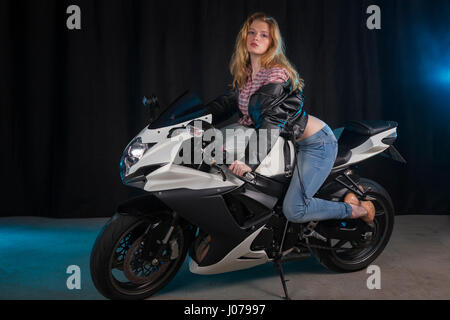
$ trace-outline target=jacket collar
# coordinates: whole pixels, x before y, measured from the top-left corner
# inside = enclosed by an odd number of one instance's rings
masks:
[[[259,94],[259,93],[277,96],[282,94],[285,93],[290,93],[291,91],[292,85],[291,87],[291,83],[288,79],[288,81],[281,83],[270,83],[263,86],[258,89],[255,93],[255,94]]]

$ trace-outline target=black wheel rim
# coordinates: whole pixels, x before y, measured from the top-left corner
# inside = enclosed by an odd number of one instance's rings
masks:
[[[150,228],[158,227],[158,223],[143,221],[139,221],[123,233],[121,237],[116,243],[112,252],[109,264],[109,273],[111,282],[116,290],[125,295],[139,295],[144,294],[157,288],[170,276],[171,272],[181,258],[184,241],[182,232],[180,227],[175,228],[170,238],[169,242],[176,239],[179,247],[179,253],[176,259],[166,262],[162,262],[158,266],[152,265],[152,261],[147,261],[138,255],[144,250],[138,244],[142,239],[142,235],[150,224]],[[135,273],[136,277],[130,278],[130,272]],[[129,254],[133,255],[135,259],[126,256]],[[127,257],[129,261],[128,266],[126,263]],[[131,267],[131,271],[126,269]]]
[[[337,240],[335,239],[329,240],[329,244],[336,250],[332,250],[332,254],[337,261],[344,264],[354,264],[356,265],[364,262],[371,258],[378,250],[383,243],[388,231],[389,225],[390,224],[388,210],[386,203],[378,194],[372,194],[368,192],[367,194],[376,200],[371,200],[375,207],[375,216],[374,220],[375,228],[373,235],[373,240],[368,247],[361,249],[353,249],[353,248],[362,246],[360,243],[342,240]]]

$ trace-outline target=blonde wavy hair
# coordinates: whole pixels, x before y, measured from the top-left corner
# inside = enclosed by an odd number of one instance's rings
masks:
[[[232,87],[233,91],[237,87],[242,88],[247,81],[247,67],[250,66],[250,55],[246,46],[248,31],[252,23],[256,20],[265,22],[269,25],[269,29],[271,42],[267,51],[261,58],[261,66],[267,69],[275,67],[280,67],[284,68],[288,71],[293,91],[297,90],[302,91],[304,86],[304,80],[299,77],[299,75],[293,66],[285,56],[285,46],[279,28],[278,24],[275,19],[262,12],[257,12],[248,17],[244,23],[236,39],[235,48],[229,66],[231,74],[233,77]]]

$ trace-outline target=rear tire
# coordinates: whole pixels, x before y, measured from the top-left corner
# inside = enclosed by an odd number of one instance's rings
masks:
[[[91,252],[90,263],[91,276],[95,286],[102,295],[110,299],[119,299],[134,300],[147,298],[159,291],[170,282],[184,262],[191,239],[191,232],[177,225],[173,232],[169,242],[174,243],[174,248],[178,250],[178,256],[173,260],[169,260],[166,265],[161,264],[155,267],[144,256],[145,250],[143,246],[139,247],[145,230],[152,224],[156,224],[162,219],[116,214],[104,227],[98,237]],[[136,252],[128,252],[130,248]]]
[[[379,184],[369,179],[361,178],[359,182],[367,192],[367,194],[377,199],[372,201],[376,209],[376,213],[374,221],[376,227],[374,238],[370,247],[363,249],[334,251],[325,249],[311,248],[312,252],[320,263],[332,271],[341,272],[352,272],[361,270],[366,268],[379,256],[386,246],[392,233],[395,213],[392,201],[387,191]],[[312,239],[311,243],[317,245],[325,245],[321,240]],[[328,239],[328,246],[333,246],[332,241]]]

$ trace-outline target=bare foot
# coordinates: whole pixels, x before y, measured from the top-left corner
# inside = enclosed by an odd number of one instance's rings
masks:
[[[356,219],[366,217],[368,216],[368,212],[364,207],[356,205],[349,203],[352,208],[352,217],[351,215],[350,219]]]
[[[369,224],[370,224],[373,222],[375,214],[375,208],[372,202],[370,201],[362,201],[361,203],[361,207],[363,207],[367,212],[368,213],[367,216],[363,217],[362,216],[362,220]]]
[[[360,201],[354,193],[350,192],[344,197],[344,202],[350,204],[352,208],[352,215],[349,219],[356,219],[360,218],[368,224],[372,224],[375,214],[375,207],[371,201]],[[359,186],[361,190],[363,186]]]

